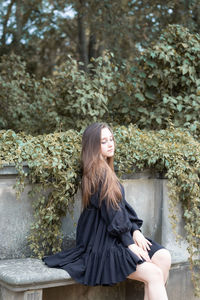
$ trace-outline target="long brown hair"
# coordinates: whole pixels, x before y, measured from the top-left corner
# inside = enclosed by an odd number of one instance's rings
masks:
[[[105,160],[101,154],[101,130],[104,128],[108,128],[113,135],[111,128],[107,124],[103,123],[94,123],[87,127],[83,134],[82,141],[82,151],[81,156],[83,172],[82,181],[82,196],[83,208],[88,206],[90,197],[93,193],[97,192],[101,184],[101,189],[99,205],[101,205],[101,200],[106,199],[108,207],[110,205],[115,208],[118,208],[118,203],[122,200],[122,195],[121,190],[119,185],[119,181],[114,171],[114,167],[113,163],[114,161],[113,157],[108,158]]]

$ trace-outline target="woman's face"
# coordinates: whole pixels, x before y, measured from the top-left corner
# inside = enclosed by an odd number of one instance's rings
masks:
[[[113,135],[109,129],[105,127],[101,131],[101,153],[104,158],[112,157],[114,154],[115,147],[114,142]]]

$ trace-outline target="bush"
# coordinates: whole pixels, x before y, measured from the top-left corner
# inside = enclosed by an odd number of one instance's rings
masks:
[[[197,34],[190,34],[188,30],[178,25],[169,25],[161,36],[158,42],[154,44],[151,48],[146,50],[138,59],[137,67],[130,68],[129,81],[129,87],[131,80],[133,88],[128,100],[128,104],[125,103],[126,98],[122,99],[126,109],[123,113],[123,108],[118,112],[116,121],[120,120],[120,124],[132,122],[137,124],[141,128],[152,129],[157,130],[166,128],[171,121],[175,127],[183,127],[188,129],[195,134],[200,134],[200,120],[199,116],[200,104],[200,36]]]
[[[1,103],[0,118],[0,129],[11,129],[17,132],[22,131],[35,135],[74,128],[75,129],[80,129],[91,123],[102,119],[107,111],[108,99],[116,88],[113,78],[113,66],[108,54],[104,58],[99,57],[89,65],[90,73],[85,73],[79,67],[81,66],[76,61],[70,58],[63,67],[63,69],[57,71],[55,76],[51,79],[44,78],[40,80],[37,80],[26,72],[26,65],[18,56],[12,55],[11,57],[3,56],[0,65],[0,86],[1,92],[0,99]]]
[[[26,71],[26,65],[18,56],[14,55],[8,56],[4,55],[1,59],[0,68],[0,87],[1,91],[0,98],[1,107],[0,112],[0,129],[12,129],[17,132],[22,131],[33,134],[48,132],[53,131],[56,127],[57,115],[54,109],[54,103],[53,84],[51,80],[43,78],[40,82],[30,76]]]
[[[62,69],[56,71],[51,79],[44,78],[41,80],[37,80],[26,72],[26,65],[16,56],[3,56],[0,66],[0,83],[1,93],[0,128],[35,134],[49,133],[54,131],[67,130],[71,128],[79,130],[92,122],[105,120],[109,123],[127,125],[134,122],[140,128],[157,130],[166,128],[172,122],[174,126],[186,128],[198,137],[200,133],[200,121],[199,117],[200,101],[200,36],[192,34],[186,29],[178,25],[170,25],[165,30],[157,43],[142,53],[138,60],[130,66],[124,63],[119,66],[111,55],[107,54],[92,61],[88,68],[90,72],[86,73],[81,70],[81,65],[69,57]]]
[[[81,64],[70,58],[69,59],[64,66],[63,69],[58,72],[54,79],[55,81],[55,107],[60,119],[60,123],[62,123],[62,128],[66,129],[70,128],[79,129],[83,128],[87,125],[98,120],[102,120],[108,109],[108,101],[110,97],[112,97],[113,92],[116,88],[114,81],[114,73],[110,55],[105,55],[104,58],[100,57],[96,59],[93,59],[92,63],[88,65],[89,73],[84,72],[80,68]]]

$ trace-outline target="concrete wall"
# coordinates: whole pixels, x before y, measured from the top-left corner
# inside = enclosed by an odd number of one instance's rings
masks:
[[[25,190],[22,194],[20,199],[16,201],[16,192],[14,187],[16,180],[16,171],[14,167],[6,167],[0,170],[0,259],[13,258],[19,258],[30,255],[30,251],[27,245],[27,238],[30,226],[33,221],[33,218],[31,202],[27,195],[29,190],[30,190],[30,186],[27,186]]]
[[[66,299],[73,300],[125,300],[126,288],[126,283],[124,282],[111,287],[101,286],[93,287],[89,287],[78,284],[57,288],[44,289],[43,292],[43,300],[68,300]]]
[[[167,180],[161,178],[156,174],[152,174],[149,171],[130,175],[122,181],[125,188],[126,199],[135,209],[139,217],[145,221],[142,230],[145,235],[154,239],[171,251],[173,265],[168,285],[169,300],[186,300],[189,296],[191,300],[196,299],[192,292],[192,288],[187,260],[188,256],[186,248],[188,243],[184,240],[180,243],[177,242],[170,223],[168,210],[169,204],[167,185]],[[15,169],[11,167],[6,167],[0,171],[0,259],[28,257],[31,253],[27,245],[27,237],[29,232],[30,226],[33,221],[31,201],[28,197],[28,192],[31,186],[27,186],[22,195],[20,200],[16,200],[15,191],[13,187],[15,183],[16,173]],[[110,300],[118,298],[124,300],[133,299],[133,295],[138,300],[143,299],[143,288],[141,284],[135,283],[128,281],[120,284],[115,287],[102,287],[88,288],[78,285],[72,287],[54,288],[44,291],[44,298],[49,300],[54,299],[58,300],[67,299],[63,295],[70,295],[70,299],[91,299],[102,300],[107,299],[107,295]],[[63,218],[62,229],[64,233],[64,247],[68,247],[74,243],[76,230],[75,222],[77,222],[81,209],[81,197],[79,192],[76,196],[74,211],[74,221],[68,214]],[[178,207],[178,213],[180,217],[180,221],[177,227],[178,232],[184,234],[184,225],[181,217],[182,213],[181,207]],[[56,298],[53,297],[55,292]],[[98,292],[99,297],[96,296]]]

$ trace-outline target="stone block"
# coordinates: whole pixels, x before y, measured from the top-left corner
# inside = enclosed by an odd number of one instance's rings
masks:
[[[125,300],[131,300],[135,299],[140,300],[144,300],[144,284],[142,282],[134,281],[136,280],[131,280],[127,279],[125,283],[126,284],[125,291],[126,289]]]
[[[185,262],[188,260],[189,255],[187,250],[188,244],[184,238],[186,236],[186,233],[184,229],[184,221],[182,217],[183,213],[183,211],[180,203],[178,203],[176,210],[176,214],[178,218],[178,222],[176,228],[176,230],[177,234],[181,235],[183,238],[182,240],[177,240],[176,232],[175,234],[172,229],[172,226],[170,221],[169,212],[169,203],[170,203],[167,184],[167,180],[163,180],[163,199],[162,220],[162,242],[161,240],[162,245],[166,247],[170,252],[172,257],[172,263],[176,263]]]
[[[139,218],[143,219],[142,231],[144,235],[155,240],[160,243],[161,241],[161,236],[162,214],[161,215],[162,207],[162,199],[163,195],[162,186],[162,180],[149,178],[140,178],[138,179],[133,179],[123,180],[123,184],[125,189],[125,193],[127,202],[133,207],[137,214]]]
[[[179,263],[181,264],[176,264],[171,267],[169,279],[167,285],[167,291],[169,299],[170,300],[200,300],[200,297],[195,297],[193,284],[191,280],[191,273],[190,268],[188,263]]]
[[[14,187],[16,180],[16,175],[9,175],[5,177],[0,176],[0,242],[0,259],[13,258],[18,258],[30,255],[30,250],[27,244],[27,237],[29,232],[30,226],[33,221],[33,214],[32,209],[31,202],[28,198],[28,191],[30,190],[30,186],[26,187],[19,200],[16,199],[16,192]]]
[[[16,292],[9,290],[4,287],[1,287],[0,290],[0,300],[42,300],[42,290],[34,290],[23,292]]]
[[[33,199],[30,199],[28,194],[31,189],[31,185],[27,184],[19,199],[16,199],[16,191],[14,187],[17,175],[16,170],[12,167],[6,167],[6,170],[2,169],[0,171],[0,242],[0,259],[8,259],[15,258],[30,257],[32,253],[28,245],[27,238],[29,235],[31,225],[34,221],[32,203]],[[73,218],[68,212],[62,222],[63,244],[63,248],[68,248],[74,245],[76,232],[76,224],[81,211],[81,196],[79,191],[75,197],[74,212]]]
[[[125,282],[123,282],[111,287],[109,286],[104,286],[90,287],[78,284],[68,286],[60,287],[45,289],[43,291],[43,300],[64,300],[68,299],[73,300],[106,300],[125,300]]]

